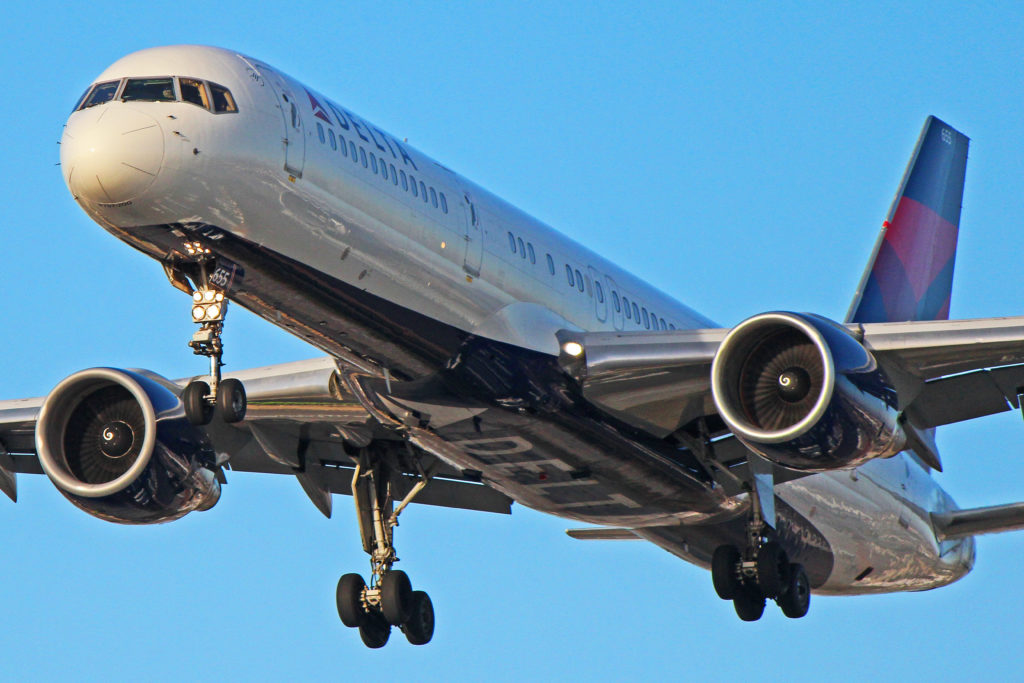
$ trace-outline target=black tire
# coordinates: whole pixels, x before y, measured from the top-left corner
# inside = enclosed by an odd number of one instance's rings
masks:
[[[757,568],[758,586],[763,594],[770,598],[778,598],[786,589],[789,577],[789,564],[787,555],[778,543],[771,541],[760,547],[757,556]]]
[[[238,379],[231,378],[222,380],[218,388],[217,399],[217,410],[225,423],[235,423],[241,421],[245,416],[247,405],[246,395],[243,384]]]
[[[383,575],[380,583],[381,597],[380,608],[384,618],[390,625],[399,626],[406,623],[410,616],[412,597],[413,593],[411,583],[407,575],[402,570],[392,570]]]
[[[403,628],[407,640],[414,645],[424,645],[432,639],[435,623],[432,602],[426,592],[420,591],[412,592],[410,616]]]
[[[391,629],[391,625],[386,622],[383,617],[375,613],[367,614],[367,619],[358,627],[361,639],[366,646],[372,649],[377,649],[382,647],[387,643],[390,636]]]
[[[800,618],[808,614],[811,595],[809,581],[804,567],[800,564],[792,564],[790,568],[787,589],[783,595],[778,598],[777,602],[786,617],[791,618]]]
[[[366,621],[367,613],[362,606],[362,596],[366,586],[364,579],[358,574],[350,573],[342,576],[338,583],[336,593],[336,600],[339,617],[344,625],[351,628],[358,627]]]
[[[210,394],[210,386],[204,381],[193,381],[186,386],[181,397],[187,419],[194,425],[201,426],[209,424],[213,415],[213,407],[207,399]]]
[[[766,602],[764,595],[757,588],[745,586],[736,595],[733,600],[735,610],[740,619],[747,622],[751,622],[759,620],[763,614]]]
[[[717,595],[724,600],[732,600],[742,587],[736,571],[737,564],[742,560],[739,550],[735,546],[727,545],[721,545],[714,551],[711,562],[711,569],[713,584]]]

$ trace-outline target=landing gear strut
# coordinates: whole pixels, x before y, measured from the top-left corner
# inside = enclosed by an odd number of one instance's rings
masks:
[[[246,410],[246,395],[242,383],[235,378],[221,379],[223,349],[222,334],[229,301],[221,288],[217,286],[218,279],[215,267],[215,257],[199,241],[186,244],[191,263],[196,268],[193,277],[197,287],[192,291],[192,321],[200,326],[188,344],[195,354],[208,357],[210,361],[210,382],[194,381],[187,385],[182,397],[187,418],[195,425],[208,425],[216,411],[226,423],[240,422],[244,417]],[[168,277],[176,287],[185,288],[183,278],[168,269]]]
[[[392,626],[400,627],[410,644],[421,645],[431,641],[434,629],[434,614],[431,600],[425,591],[413,591],[411,582],[404,571],[392,569],[398,559],[392,537],[400,513],[426,485],[430,478],[429,473],[420,470],[420,479],[396,506],[392,495],[391,472],[381,457],[371,447],[360,451],[352,481],[352,490],[364,550],[370,555],[371,577],[369,585],[359,574],[344,574],[339,581],[336,594],[338,614],[345,626],[358,628],[364,644],[371,648],[382,648],[388,641]]]
[[[714,587],[720,598],[733,601],[736,613],[743,621],[756,621],[762,617],[767,599],[774,599],[788,618],[800,618],[807,614],[810,601],[810,587],[806,572],[802,565],[789,562],[787,554],[781,545],[767,536],[771,528],[764,519],[757,486],[750,489],[751,503],[751,516],[747,526],[747,545],[743,551],[729,544],[717,548],[712,557],[711,568]]]

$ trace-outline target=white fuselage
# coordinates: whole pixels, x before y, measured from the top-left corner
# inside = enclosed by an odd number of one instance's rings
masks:
[[[113,101],[74,112],[68,120],[61,151],[64,176],[76,200],[96,221],[119,236],[134,226],[209,224],[389,302],[463,332],[554,355],[557,329],[630,330],[715,327],[708,319],[444,167],[322,95],[256,60],[215,48],[186,46],[147,49],[119,60],[95,80],[99,82],[129,77],[190,76],[229,88],[238,112],[214,113],[182,101]],[[968,572],[973,562],[974,542],[938,543],[929,516],[953,505],[916,458],[906,453],[853,470],[815,475],[777,486],[778,495],[824,534],[834,554],[833,571],[820,592],[847,593],[926,589],[950,583]],[[390,359],[384,347],[379,362],[402,368],[408,376],[427,371],[412,360]],[[259,311],[268,320],[285,325],[289,311]]]

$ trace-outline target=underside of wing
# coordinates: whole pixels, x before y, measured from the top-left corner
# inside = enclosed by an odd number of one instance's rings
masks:
[[[429,453],[418,453],[415,458],[409,456],[409,446],[398,436],[381,430],[379,425],[337,378],[337,366],[332,358],[323,358],[247,370],[225,376],[243,381],[248,399],[245,421],[230,424],[216,418],[201,430],[215,452],[220,479],[227,481],[222,470],[294,475],[308,496],[325,515],[331,515],[331,493],[351,494],[360,449],[374,443],[388,476],[391,495],[401,500],[427,473],[430,484],[418,492],[414,502],[440,506],[501,513],[510,513],[511,500],[501,493],[443,463]],[[16,495],[15,473],[44,474],[36,442],[36,426],[47,399],[37,398],[0,402],[0,489],[13,499]],[[180,394],[191,378],[171,382],[160,379],[173,395]],[[143,377],[157,377],[143,372]]]

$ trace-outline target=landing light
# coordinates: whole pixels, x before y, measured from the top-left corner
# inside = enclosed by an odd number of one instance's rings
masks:
[[[571,356],[576,357],[580,356],[584,350],[582,345],[577,342],[566,342],[562,348],[565,353]]]

